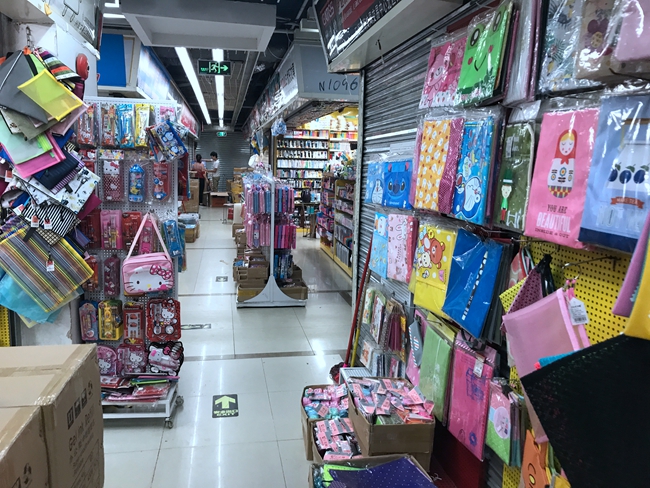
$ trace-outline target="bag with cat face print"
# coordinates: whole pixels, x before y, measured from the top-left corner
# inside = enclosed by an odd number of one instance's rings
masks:
[[[174,285],[174,269],[173,264],[157,225],[150,213],[143,218],[137,233],[122,266],[122,273],[125,295],[141,295],[149,293],[171,291]],[[140,239],[144,226],[150,220],[164,252],[143,254],[136,256],[132,255]]]

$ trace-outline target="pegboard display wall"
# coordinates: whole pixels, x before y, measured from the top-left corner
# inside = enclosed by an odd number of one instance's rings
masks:
[[[0,305],[0,347],[7,347],[11,346],[11,335],[10,318],[10,314],[8,309]]]
[[[631,256],[621,252],[600,249],[594,250],[578,250],[544,242],[531,242],[530,246],[535,262],[539,262],[544,254],[550,254],[553,258],[551,262],[551,266],[556,286],[561,287],[567,279],[577,278],[575,289],[576,297],[585,303],[590,321],[586,326],[587,333],[592,344],[598,343],[620,334],[624,329],[627,319],[613,314],[612,309],[619,293],[630,262]],[[567,263],[577,263],[592,260],[598,258],[609,258],[602,260],[588,262],[573,266],[565,267]]]

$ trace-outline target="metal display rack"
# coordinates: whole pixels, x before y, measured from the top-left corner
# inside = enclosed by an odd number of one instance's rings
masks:
[[[99,210],[140,211],[143,215],[149,212],[155,214],[161,222],[168,220],[177,220],[178,212],[178,173],[174,162],[170,162],[172,169],[168,172],[170,196],[164,201],[159,201],[152,197],[153,181],[153,158],[148,161],[137,161],[146,170],[145,199],[141,203],[130,202],[125,194],[124,201],[120,202],[105,201],[103,191],[103,185],[99,184],[99,196],[102,201]],[[179,394],[178,383],[172,383],[165,399],[152,402],[133,402],[103,401],[104,419],[130,419],[161,418],[165,420],[165,427],[172,428],[176,407],[183,404],[183,397]],[[154,101],[150,100],[95,97],[88,97],[85,102],[91,104],[109,103],[113,104],[130,103],[146,103],[153,107],[156,123],[161,122],[160,107],[178,107],[176,103],[168,101]],[[156,294],[152,297],[144,296],[125,296],[122,289],[119,297],[110,297],[123,301],[138,302],[143,304],[146,311],[148,299],[165,297],[178,298],[178,258],[172,258],[174,265],[174,287],[169,292]],[[129,249],[114,250],[108,249],[89,249],[89,254],[96,256],[99,263],[98,269],[103,270],[103,261],[114,255],[119,256],[122,263]],[[146,157],[149,153],[148,149],[138,148],[134,149],[122,149],[125,153],[125,160]],[[99,290],[85,293],[85,298],[99,302],[106,299],[102,285]],[[124,189],[129,189],[129,172],[127,167],[122,172]],[[122,343],[123,338],[117,341],[97,341],[99,343],[115,348]],[[103,178],[103,165],[99,163],[99,154],[98,154],[96,168],[97,175]],[[100,283],[103,283],[103,273],[100,273]],[[150,342],[145,338],[145,350]],[[102,147],[97,145],[98,153]]]
[[[275,220],[276,212],[271,210],[270,215],[270,246],[265,250],[267,259],[269,263],[269,278],[262,292],[250,299],[241,302],[237,302],[237,308],[255,308],[288,307],[306,306],[306,300],[295,299],[285,294],[278,286],[274,277],[274,271],[275,265],[274,261],[275,249]],[[260,175],[270,185],[271,191],[271,209],[274,210],[276,202],[276,180],[272,177],[268,175]]]

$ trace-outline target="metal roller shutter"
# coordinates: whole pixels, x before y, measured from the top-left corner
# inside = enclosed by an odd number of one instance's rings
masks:
[[[233,180],[233,169],[240,167],[247,167],[250,156],[250,143],[248,138],[241,132],[229,132],[226,137],[217,137],[216,132],[201,132],[195,152],[202,155],[203,159],[209,159],[211,151],[216,151],[219,156],[220,164],[219,173],[220,177],[219,186],[219,191],[226,191],[226,180]]]

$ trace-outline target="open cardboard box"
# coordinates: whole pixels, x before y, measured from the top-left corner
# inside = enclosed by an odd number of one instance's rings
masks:
[[[250,299],[260,294],[264,289],[266,285],[266,280],[252,280],[240,281],[237,290],[237,301],[242,302]]]
[[[308,288],[306,284],[301,281],[297,281],[295,286],[285,287],[281,287],[280,290],[286,295],[291,298],[301,300],[306,300],[308,297]]]
[[[244,224],[240,224],[234,223],[232,225],[232,237],[234,238],[238,229],[244,229]]]
[[[410,459],[415,465],[427,478],[433,482],[427,472],[416,458],[408,454],[395,454],[391,455],[386,455],[371,457],[365,457],[352,459],[344,461],[329,461],[325,463],[313,463],[309,466],[308,481],[308,488],[315,488],[314,481],[314,467],[322,466],[323,464],[344,466],[360,468],[365,468],[377,466],[406,457]]]
[[[301,422],[306,458],[308,462],[313,460],[312,446],[313,442],[312,428],[313,424],[319,420],[324,420],[322,419],[310,419],[306,413],[302,401],[305,395],[305,391],[308,389],[327,388],[330,384],[319,385],[310,385],[305,387],[300,398]]]

